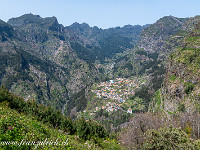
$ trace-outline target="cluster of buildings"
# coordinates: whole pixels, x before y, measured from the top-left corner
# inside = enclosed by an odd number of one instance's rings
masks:
[[[97,90],[92,90],[92,92],[96,93],[96,97],[101,98],[105,98],[113,100],[117,100],[120,104],[121,103],[125,102],[126,99],[128,99],[128,95],[134,95],[134,89],[133,91],[134,86],[136,89],[138,86],[135,82],[135,80],[132,80],[124,78],[116,78],[116,80],[112,80],[105,82],[103,82],[96,86],[98,87]]]
[[[119,109],[123,110],[125,112],[133,114],[132,113],[132,109],[130,108],[126,111],[122,109],[121,104],[122,103],[126,102],[126,99],[127,101],[129,97],[127,96],[132,95],[136,94],[135,93],[135,89],[140,87],[142,85],[146,84],[146,78],[142,78],[145,80],[134,79],[120,78],[116,78],[115,80],[111,80],[104,82],[99,83],[101,84],[96,84],[93,89],[94,90],[90,90],[95,94],[97,98],[103,98],[109,101],[107,103],[105,106],[97,107],[96,106],[96,111],[93,112],[95,112],[99,110],[100,109],[102,109],[106,111],[111,112],[115,111]],[[93,113],[89,114],[91,115],[95,114]]]
[[[96,112],[101,109],[108,111],[106,112],[110,112],[117,111],[119,109],[120,109],[124,111],[120,106],[122,105],[120,104],[118,104],[114,102],[108,102],[105,106],[101,106],[101,107],[102,108],[96,107],[96,111],[94,112]],[[132,110],[130,107],[127,111],[127,113],[131,113],[132,115]],[[94,115],[94,113],[90,113],[90,115]]]
[[[119,109],[121,109],[121,108],[118,103],[117,105],[115,102],[110,103],[112,102],[108,102],[106,105],[106,107],[104,107],[105,110],[109,112],[111,112],[115,111]]]

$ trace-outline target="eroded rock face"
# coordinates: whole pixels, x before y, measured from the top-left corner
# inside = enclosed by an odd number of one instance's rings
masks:
[[[199,95],[199,79],[198,81],[194,78],[193,77],[193,73],[189,72],[187,69],[187,67],[183,67],[183,65],[176,65],[172,63],[168,66],[165,81],[164,91],[166,92],[162,95],[164,95],[165,107],[166,110],[172,112],[177,111],[180,104],[184,104],[186,108],[186,111],[191,112],[195,111],[197,109],[196,106],[198,105]],[[189,92],[186,91],[189,85],[194,86]]]
[[[176,26],[179,28],[176,33],[169,36],[169,37],[162,41],[167,45],[166,49],[163,47],[160,48],[163,50],[167,50],[165,54],[161,52],[159,55],[162,53],[166,56],[167,56],[167,60],[165,65],[166,71],[163,83],[160,90],[156,93],[159,98],[154,98],[152,104],[151,102],[149,111],[153,110],[154,111],[158,109],[163,111],[167,114],[173,113],[179,111],[184,111],[191,112],[199,111],[199,106],[200,94],[199,90],[200,86],[200,64],[199,58],[200,52],[199,46],[200,44],[200,30],[199,32],[200,16],[195,16],[197,17],[189,18],[181,22],[180,26]],[[143,47],[151,50],[155,49],[152,47]],[[152,27],[158,27],[161,29],[156,22],[157,25]],[[163,30],[161,30],[163,37]],[[153,38],[152,35],[148,37]],[[157,49],[159,51],[158,47],[156,47]],[[158,104],[157,102],[161,102]],[[155,46],[154,44],[151,45]],[[160,21],[163,22],[163,20]],[[170,18],[173,19],[175,18]]]
[[[56,17],[46,18],[42,18],[39,16],[30,14],[11,19],[7,22],[10,24],[0,22],[0,25],[10,27],[8,28],[0,28],[8,40],[0,41],[1,60],[0,83],[4,84],[7,88],[16,94],[21,96],[26,99],[33,99],[39,103],[43,103],[47,105],[51,105],[56,108],[61,110],[66,102],[70,100],[70,95],[78,93],[82,89],[93,82],[94,82],[94,79],[99,80],[99,74],[97,69],[91,64],[79,58],[74,50],[71,46],[63,26],[58,23]],[[12,36],[9,36],[8,32],[12,32]]]
[[[189,21],[196,21],[192,24],[194,25],[192,32],[191,30],[192,34],[190,33],[186,35],[182,41],[183,44],[178,47],[175,51],[170,57],[167,64],[167,70],[166,74],[164,90],[165,92],[164,96],[165,98],[165,109],[171,111],[171,112],[176,111],[178,110],[180,105],[184,104],[187,112],[193,112],[199,110],[200,90],[200,56],[200,48],[197,46],[200,45],[200,32],[198,27],[197,27],[199,22],[200,25],[200,20],[199,16],[194,18]],[[192,23],[186,23],[187,25]],[[194,35],[193,33],[197,33]]]

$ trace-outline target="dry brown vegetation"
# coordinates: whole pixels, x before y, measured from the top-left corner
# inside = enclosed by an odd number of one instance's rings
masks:
[[[149,130],[153,129],[157,130],[161,128],[172,126],[176,128],[179,128],[187,134],[189,138],[195,139],[193,140],[199,139],[200,133],[200,114],[198,113],[188,114],[190,113],[182,113],[176,114],[171,116],[171,118],[167,118],[166,116],[161,113],[140,113],[142,114],[138,114],[133,118],[131,119],[129,123],[127,123],[127,127],[123,129],[120,133],[118,137],[120,144],[124,145],[130,148],[131,149],[140,149],[143,144],[144,143],[146,138],[145,135],[146,131]]]

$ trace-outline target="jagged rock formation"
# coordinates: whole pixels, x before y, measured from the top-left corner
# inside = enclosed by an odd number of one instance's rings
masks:
[[[9,19],[8,24],[4,23],[2,26],[2,31],[6,34],[0,34],[8,39],[4,40],[0,43],[1,55],[1,83],[5,85],[9,89],[16,94],[20,95],[25,98],[34,99],[38,102],[53,106],[57,109],[61,109],[68,100],[71,100],[71,95],[75,94],[96,80],[99,80],[98,70],[92,64],[80,59],[71,47],[70,44],[65,35],[65,30],[63,26],[58,23],[56,17],[46,18],[42,18],[39,16],[28,14],[17,18]],[[9,33],[10,31],[14,37],[7,33]],[[4,27],[6,24],[7,28]]]

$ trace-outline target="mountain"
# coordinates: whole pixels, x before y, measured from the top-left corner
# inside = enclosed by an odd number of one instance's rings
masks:
[[[2,116],[7,115],[13,111],[37,118],[36,124],[40,122],[44,123],[49,122],[54,128],[76,133],[83,140],[92,140],[101,145],[103,143],[94,137],[106,137],[106,131],[95,123],[103,124],[111,133],[111,137],[117,136],[121,144],[134,148],[150,148],[158,149],[159,146],[153,143],[151,139],[155,139],[156,143],[161,143],[161,149],[164,141],[171,138],[173,144],[164,144],[164,146],[179,147],[184,148],[189,145],[198,149],[200,145],[198,141],[194,141],[188,138],[197,139],[200,137],[199,133],[199,106],[200,94],[199,96],[200,62],[200,45],[199,41],[200,37],[200,17],[180,18],[169,16],[163,17],[153,24],[142,26],[137,25],[135,26],[127,25],[123,27],[104,29],[96,27],[91,27],[86,23],[75,23],[70,26],[65,27],[57,22],[56,17],[43,18],[37,15],[27,14],[20,17],[10,19],[7,23],[0,20],[0,84],[5,85],[8,90],[24,98],[15,97],[2,87],[0,90],[1,110],[3,110]],[[30,130],[41,136],[36,130],[37,127],[31,130],[29,123],[33,121],[24,116],[28,123],[23,131]],[[7,125],[2,132],[6,132],[16,125],[14,121],[11,128]],[[16,116],[12,114],[17,122],[21,125],[25,123],[21,120],[16,120]],[[63,115],[70,115],[75,122],[70,119],[66,119]],[[50,128],[45,128],[45,124],[38,127],[40,127],[52,132]],[[48,134],[51,139],[53,134]],[[53,106],[54,108],[46,107],[44,106]],[[119,95],[124,96],[121,100]],[[118,99],[119,105],[114,97]],[[131,92],[133,95],[126,95]],[[53,110],[55,109],[60,110],[61,112]],[[56,135],[60,136],[56,130]],[[17,114],[18,117],[23,114]],[[96,123],[92,122],[92,118]],[[72,124],[75,129],[73,131]],[[81,143],[81,147],[85,148]],[[82,118],[85,117],[88,121]],[[10,119],[2,121],[9,121]],[[77,137],[70,137],[73,139]]]
[[[63,109],[66,107],[63,107],[73,94],[75,94],[84,89],[95,80],[99,80],[98,70],[92,64],[80,59],[71,47],[68,41],[64,39],[64,27],[58,24],[56,17],[46,18],[42,18],[36,15],[28,14],[17,18],[9,19],[8,24],[4,22],[4,26],[9,26],[4,29],[3,33],[6,33],[7,41],[3,40],[0,44],[1,48],[1,83],[5,85],[9,90],[26,98],[34,99],[38,102],[53,106],[57,109]],[[9,28],[13,36],[7,36]]]
[[[119,77],[126,77],[145,74],[150,76],[150,85],[146,90],[152,94],[161,87],[165,71],[165,61],[168,56],[175,46],[179,44],[178,40],[175,41],[171,36],[187,30],[190,24],[184,24],[189,18],[183,19],[170,16],[164,17],[160,19],[155,23],[151,25],[142,26],[136,25],[135,26],[127,25],[123,27],[109,28],[104,30],[97,27],[91,27],[85,23],[75,23],[70,26],[66,27],[58,23],[56,17],[41,18],[39,15],[27,14],[20,17],[9,19],[8,23],[2,22],[2,33],[1,49],[3,53],[1,53],[2,63],[0,80],[9,90],[26,98],[33,98],[38,102],[53,106],[57,109],[63,110],[63,113],[69,114],[72,109],[78,107],[77,111],[83,110],[87,103],[87,95],[89,88],[92,83],[101,81],[105,79],[107,75],[112,78]]]
[[[126,53],[122,54],[119,58],[115,60],[114,72],[114,76],[122,76],[126,77],[131,76],[147,74],[151,76],[152,80],[151,89],[152,92],[160,88],[165,71],[164,66],[165,68],[165,62],[169,54],[173,51],[173,47],[174,47],[179,44],[178,41],[172,41],[174,40],[170,37],[176,33],[181,32],[184,24],[188,19],[189,18],[178,18],[171,16],[167,16],[160,19],[154,23],[143,29],[139,42],[135,46],[131,51],[127,51]]]
[[[115,54],[132,48],[139,39],[140,33],[144,27],[138,25],[134,26],[128,25],[121,28],[120,27],[107,29],[104,30],[97,27],[91,27],[85,23],[81,24],[75,23],[70,26],[66,27],[58,23],[56,17],[51,17],[43,18],[38,15],[26,14],[19,17],[9,19],[7,23],[1,21],[0,27],[1,35],[0,48],[1,66],[0,83],[5,85],[12,92],[21,96],[26,99],[34,99],[39,103],[55,107],[57,109],[63,110],[63,113],[70,114],[71,109],[77,106],[79,111],[86,107],[87,103],[87,95],[88,87],[93,83],[106,79],[106,75],[93,63],[98,62],[103,63],[106,59],[115,57]]]
[[[178,18],[171,16],[165,16],[157,21],[157,22],[151,25],[142,32],[140,41],[138,44],[139,49],[143,49],[148,52],[151,53],[156,52],[160,53],[161,52],[166,53],[168,48],[166,44],[167,41],[165,40],[169,39],[170,36],[180,31],[184,23],[187,19],[188,18]]]
[[[193,17],[195,18],[190,18],[183,27],[182,32],[177,35],[174,35],[172,38],[176,39],[181,37],[180,44],[176,47],[175,47],[174,51],[170,56],[167,62],[166,69],[166,75],[162,89],[161,88],[162,94],[162,98],[164,102],[162,103],[164,110],[168,112],[168,113],[172,113],[178,111],[185,111],[191,113],[199,111],[199,106],[200,94],[199,90],[200,68],[200,45],[199,41],[200,37],[200,16]],[[184,33],[184,29],[187,29]]]
[[[70,26],[64,28],[67,30],[70,41],[73,48],[77,52],[78,56],[85,60],[89,61],[94,62],[98,60],[102,63],[104,62],[105,58],[110,58],[114,57],[116,53],[119,53],[124,51],[128,49],[132,49],[133,47],[138,41],[140,37],[140,34],[142,30],[145,26],[141,26],[137,25],[133,26],[131,25],[127,25],[121,28],[120,27],[105,29],[104,30],[97,27],[91,27],[87,24],[86,23],[78,24],[80,23],[75,23]]]

